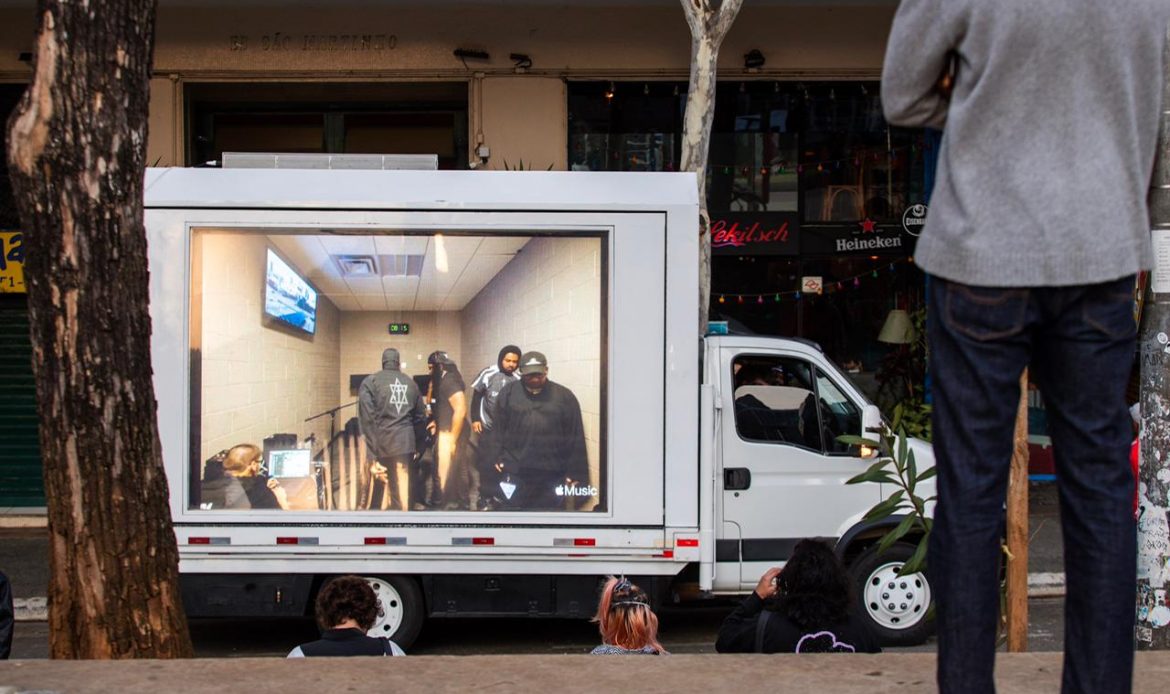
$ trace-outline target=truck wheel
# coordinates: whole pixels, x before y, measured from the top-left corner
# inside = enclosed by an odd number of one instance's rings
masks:
[[[906,543],[896,543],[879,556],[876,543],[859,555],[850,567],[854,578],[859,615],[867,619],[871,630],[884,646],[908,646],[922,644],[934,631],[933,621],[926,619],[932,599],[930,584],[922,572],[898,578],[897,573],[914,552],[916,546]]]
[[[392,577],[364,577],[373,589],[378,600],[378,615],[375,624],[367,633],[373,637],[387,637],[403,649],[410,648],[420,631],[424,617],[424,604],[420,587],[414,579],[407,577],[394,576]]]

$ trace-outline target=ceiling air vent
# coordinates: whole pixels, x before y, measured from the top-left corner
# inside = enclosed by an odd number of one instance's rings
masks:
[[[379,277],[377,260],[372,255],[334,255],[332,257],[342,277],[350,278],[355,277]]]
[[[384,277],[419,277],[422,271],[425,255],[419,254],[417,255],[380,255],[379,259]]]

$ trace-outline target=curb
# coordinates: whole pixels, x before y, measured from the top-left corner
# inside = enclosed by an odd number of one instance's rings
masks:
[[[1028,598],[1064,597],[1065,592],[1065,576],[1063,572],[1058,573],[1054,572],[1046,573],[1039,572],[1028,574]],[[47,621],[47,597],[42,597],[31,598],[14,600],[15,621]]]

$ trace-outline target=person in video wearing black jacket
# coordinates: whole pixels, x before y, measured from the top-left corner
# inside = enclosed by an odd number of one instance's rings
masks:
[[[378,615],[378,601],[373,589],[365,579],[353,575],[334,578],[322,588],[317,598],[315,608],[317,622],[322,631],[322,639],[294,647],[287,658],[330,656],[385,656],[406,655],[399,646],[387,638],[370,637],[366,634],[376,623]]]
[[[411,501],[398,498],[402,490],[397,489],[397,471],[399,467],[410,471],[416,455],[416,426],[425,419],[425,403],[414,380],[400,371],[400,351],[388,347],[382,353],[382,370],[366,377],[359,387],[359,418],[361,431],[367,443],[369,453],[377,460],[371,466],[372,477],[385,484],[385,492],[390,494],[389,507],[406,510]]]
[[[577,398],[568,388],[548,380],[548,362],[544,354],[530,350],[521,356],[519,370],[522,381],[506,385],[500,394],[494,415],[493,434],[488,442],[488,457],[501,473],[500,486],[507,506],[527,510],[565,510],[567,506],[578,507],[599,499],[598,490],[589,485],[589,473],[581,411]]]
[[[470,410],[472,434],[470,442],[476,453],[476,466],[480,476],[480,508],[484,510],[490,509],[499,503],[500,491],[498,487],[499,475],[493,463],[484,454],[487,450],[487,439],[492,435],[494,414],[499,395],[505,386],[521,379],[517,369],[522,352],[518,346],[507,345],[499,351],[497,363],[482,369],[471,385],[472,399]]]
[[[723,623],[717,635],[716,650],[721,653],[877,653],[881,650],[875,638],[863,622],[850,614],[849,578],[833,551],[822,542],[806,539],[798,542],[784,568],[771,568],[761,577],[755,590]]]

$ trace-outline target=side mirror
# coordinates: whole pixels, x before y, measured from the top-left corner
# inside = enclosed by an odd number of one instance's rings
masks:
[[[882,434],[884,430],[880,409],[875,405],[870,404],[863,407],[862,414],[862,429],[861,436],[866,437],[867,434]]]
[[[867,405],[863,407],[861,419],[862,421],[862,430],[860,434],[862,438],[873,439],[875,434],[879,437],[884,433],[884,426],[879,408],[874,405]],[[878,450],[862,444],[859,448],[859,455],[863,458],[872,458],[878,456]]]

